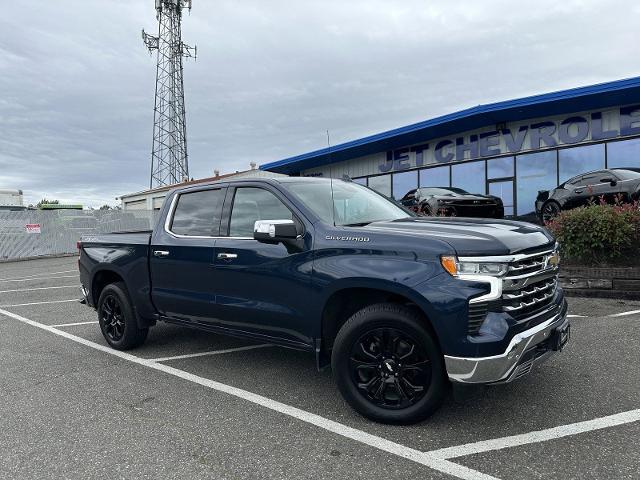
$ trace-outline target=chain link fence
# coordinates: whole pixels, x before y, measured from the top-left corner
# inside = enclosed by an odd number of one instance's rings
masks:
[[[129,231],[153,230],[159,212],[142,210],[126,211],[107,211],[54,210],[50,211],[28,210],[19,212],[13,211],[0,211],[0,261],[33,257],[77,253],[76,243],[83,234],[96,234]]]

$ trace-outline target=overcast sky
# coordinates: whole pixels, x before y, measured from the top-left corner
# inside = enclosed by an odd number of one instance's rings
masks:
[[[637,1],[540,0],[529,2],[474,0],[327,0],[319,1],[241,0],[194,0],[191,15],[184,14],[183,41],[198,47],[198,60],[185,60],[185,82],[190,172],[195,178],[211,176],[215,168],[224,173],[247,169],[251,161],[261,164],[326,146],[326,129],[330,130],[332,145],[479,104],[640,75],[639,37],[640,5]],[[22,188],[29,204],[45,197],[88,205],[117,204],[115,196],[147,188],[149,181],[156,60],[145,50],[139,31],[157,32],[153,0],[25,0],[4,2],[0,19],[0,188]]]

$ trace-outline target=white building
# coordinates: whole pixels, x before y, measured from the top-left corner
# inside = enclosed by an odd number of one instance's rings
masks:
[[[0,210],[14,210],[18,211],[26,209],[23,202],[23,194],[22,190],[0,189]]]
[[[177,187],[202,183],[214,182],[214,181],[233,178],[235,179],[244,178],[269,178],[285,176],[286,175],[255,169],[250,170],[221,175],[216,171],[214,177],[200,179],[188,181],[178,184],[167,186],[159,187],[134,193],[127,194],[115,198],[121,200],[121,206],[123,210],[158,210],[161,208],[165,198],[171,190]]]

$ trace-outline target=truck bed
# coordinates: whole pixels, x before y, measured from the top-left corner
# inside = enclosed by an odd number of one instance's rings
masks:
[[[126,245],[149,245],[152,232],[151,230],[143,230],[145,231],[118,232],[103,234],[89,234],[81,236],[81,242],[84,244]]]

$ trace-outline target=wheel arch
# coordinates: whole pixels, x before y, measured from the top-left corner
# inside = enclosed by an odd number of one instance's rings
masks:
[[[97,309],[100,296],[105,287],[111,284],[120,282],[124,284],[130,303],[138,324],[140,328],[146,328],[155,325],[155,319],[147,319],[142,316],[134,299],[136,293],[131,291],[125,279],[125,276],[111,265],[103,267],[98,267],[92,276],[90,290],[90,294],[93,307]]]
[[[94,306],[96,307],[101,293],[107,285],[118,282],[126,283],[123,276],[115,270],[108,268],[102,268],[93,273],[90,290],[91,298]]]
[[[428,302],[422,296],[408,288],[403,288],[395,282],[384,282],[375,284],[359,284],[345,285],[334,289],[327,297],[323,305],[320,321],[320,335],[316,342],[316,352],[318,368],[321,369],[329,365],[333,343],[339,330],[354,313],[369,305],[381,303],[393,303],[407,306],[418,313],[438,344],[440,343],[436,332],[431,321]]]

